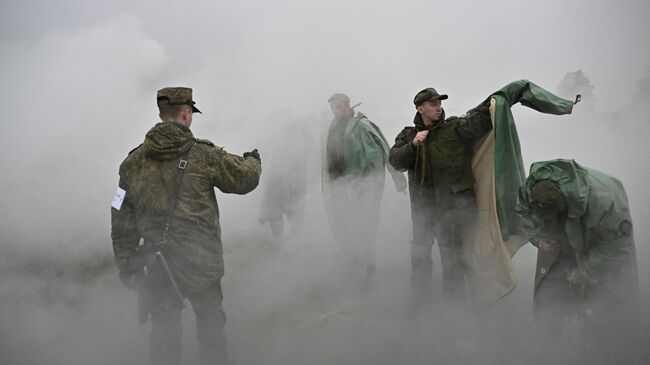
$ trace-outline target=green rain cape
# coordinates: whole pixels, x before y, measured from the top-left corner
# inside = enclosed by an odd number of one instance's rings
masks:
[[[599,171],[584,167],[572,160],[559,160],[533,162],[530,171],[530,175],[521,189],[517,209],[522,218],[523,227],[529,238],[537,237],[540,224],[529,209],[531,187],[540,181],[548,179],[557,182],[568,204],[568,215],[565,227],[570,246],[575,250],[578,267],[589,283],[609,286],[610,291],[622,293],[627,286],[634,289],[625,297],[636,297],[637,280],[635,247],[628,199],[622,183],[617,179]],[[557,257],[553,253],[545,254],[541,251],[538,256],[535,284],[538,285]]]
[[[388,170],[398,191],[406,190],[407,184],[406,177],[401,173],[397,172],[388,162],[389,146],[380,129],[360,112],[355,112],[353,116],[347,123],[343,136],[343,147],[345,162],[345,175],[353,179],[347,180],[336,188],[329,174],[326,148],[329,129],[325,128],[322,135],[322,179],[323,199],[329,223],[336,241],[345,240],[351,238],[339,233],[349,230],[347,226],[355,222],[339,222],[337,209],[353,210],[360,207],[364,207],[370,211],[362,210],[355,213],[369,215],[364,219],[379,223],[380,205],[384,189],[385,175],[385,170]],[[376,227],[369,227],[373,232],[366,229],[360,229],[357,234],[359,240],[363,242],[373,240],[376,233]],[[347,203],[353,203],[353,207],[345,205],[341,206],[341,186],[356,187],[351,189],[344,189]],[[339,250],[343,247],[337,246]]]
[[[379,127],[372,122],[363,114],[356,111],[351,120],[347,125],[344,132],[343,140],[345,155],[345,166],[346,174],[359,176],[363,176],[372,171],[379,169],[383,170],[384,166],[378,166],[378,164],[384,165],[392,177],[397,190],[402,192],[406,187],[406,179],[403,174],[396,171],[391,165],[387,163],[390,147]],[[325,150],[329,128],[324,128],[322,135],[321,151],[322,161],[322,176],[323,190],[327,192],[330,179],[327,169],[327,158]]]
[[[536,183],[543,180],[551,180],[557,183],[568,204],[568,212],[565,228],[569,243],[575,252],[577,268],[586,286],[582,289],[584,301],[583,306],[590,329],[598,335],[605,350],[616,357],[624,359],[634,355],[629,350],[634,349],[640,316],[638,276],[633,228],[627,195],[621,182],[617,179],[599,171],[584,167],[572,160],[559,160],[533,162],[525,185],[521,187],[517,209],[522,218],[523,228],[531,239],[537,236],[542,225],[530,210],[531,190]],[[535,299],[541,283],[558,256],[558,251],[538,251],[535,281]]]
[[[484,138],[476,150],[472,162],[472,167],[476,182],[475,186],[478,214],[474,223],[464,233],[463,255],[467,267],[469,285],[476,299],[484,305],[491,305],[514,289],[516,282],[511,259],[519,248],[528,241],[528,237],[523,233],[521,221],[515,210],[519,188],[525,183],[525,173],[521,153],[521,149],[511,108],[514,104],[519,103],[540,112],[559,115],[571,113],[574,102],[559,97],[527,80],[520,80],[511,83],[489,96],[483,104],[489,104],[493,128]]]

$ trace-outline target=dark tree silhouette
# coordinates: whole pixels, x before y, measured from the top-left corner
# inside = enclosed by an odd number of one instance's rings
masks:
[[[582,94],[582,110],[590,111],[594,111],[595,104],[594,87],[590,80],[582,70],[578,69],[577,71],[567,73],[559,84],[557,93],[561,96],[570,99],[574,98],[576,94]]]

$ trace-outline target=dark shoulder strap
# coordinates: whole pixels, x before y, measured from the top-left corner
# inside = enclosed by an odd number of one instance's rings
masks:
[[[188,163],[187,158],[190,152],[192,147],[190,147],[180,158],[177,166],[170,198],[168,209],[168,213],[162,239],[160,243],[162,244],[166,244],[167,237],[170,226],[171,220],[177,203],[180,190],[180,187],[183,176]]]

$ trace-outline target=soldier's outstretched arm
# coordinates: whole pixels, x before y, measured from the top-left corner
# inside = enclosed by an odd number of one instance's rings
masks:
[[[416,149],[411,142],[413,138],[409,138],[406,127],[396,138],[394,144],[389,153],[389,163],[396,171],[405,171],[414,167],[416,159]]]
[[[227,152],[221,148],[215,147],[211,147],[208,162],[208,169],[214,186],[225,193],[245,194],[255,189],[258,185],[261,172],[261,161],[254,156],[249,155],[245,158]]]

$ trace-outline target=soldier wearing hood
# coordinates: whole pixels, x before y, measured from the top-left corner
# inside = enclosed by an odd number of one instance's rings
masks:
[[[225,193],[246,194],[257,187],[261,171],[260,157],[256,149],[242,156],[232,155],[209,141],[195,138],[190,129],[193,113],[200,112],[194,105],[191,88],[174,87],[159,90],[157,96],[161,122],[149,130],[142,145],[131,152],[119,167],[119,188],[111,208],[113,249],[122,280],[130,289],[134,286],[132,266],[128,264],[139,249],[139,241],[143,240],[141,247],[152,247],[163,252],[167,259],[170,271],[182,296],[189,300],[196,316],[200,363],[225,363],[227,359],[224,333],[225,315],[222,305],[221,279],[224,271],[219,212],[214,187]],[[150,352],[150,363],[155,364],[179,364],[181,360],[181,308],[160,303],[149,311],[152,326]]]
[[[413,120],[414,126],[405,127],[398,135],[390,152],[390,163],[396,170],[408,172],[413,228],[413,239],[411,243],[411,263],[412,267],[411,286],[415,299],[430,300],[433,261],[431,256],[434,240],[438,243],[443,269],[443,291],[447,298],[464,299],[467,295],[465,284],[465,272],[461,249],[462,244],[461,229],[475,214],[474,178],[471,165],[474,145],[492,128],[487,102],[471,110],[463,116],[446,118],[442,103],[449,96],[439,93],[432,87],[418,92],[413,101],[417,110]]]
[[[528,178],[520,190],[517,210],[530,240],[538,249],[534,296],[534,308],[539,327],[543,330],[545,340],[555,344],[544,348],[557,349],[561,343],[566,343],[567,337],[563,322],[566,318],[577,317],[581,325],[581,345],[574,347],[575,353],[582,353],[604,363],[637,363],[634,358],[638,346],[636,329],[639,319],[639,297],[638,278],[633,229],[626,191],[619,180],[602,172],[584,167],[572,160],[553,160],[532,163]]]

